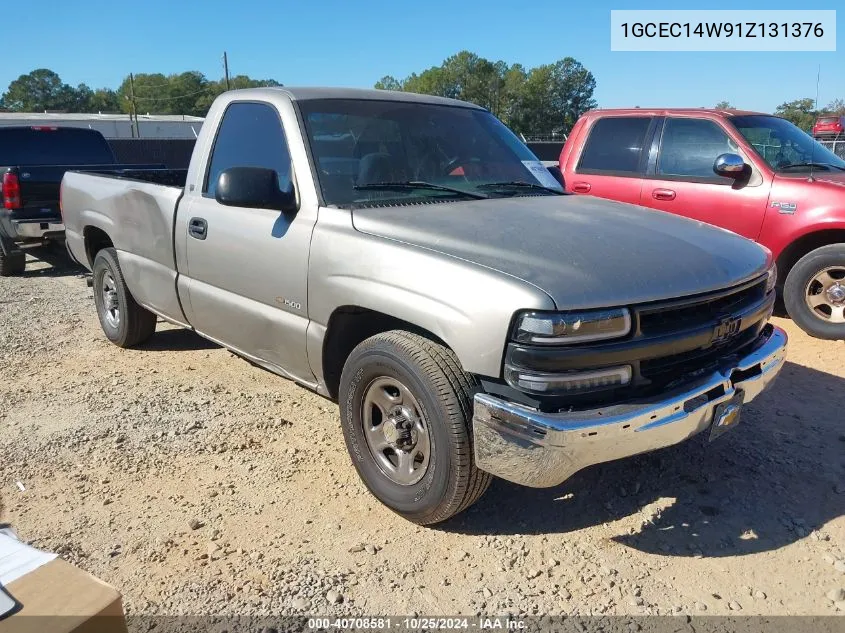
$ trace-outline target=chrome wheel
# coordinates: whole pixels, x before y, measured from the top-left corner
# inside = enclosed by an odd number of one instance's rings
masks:
[[[831,323],[841,324],[845,323],[845,266],[834,266],[823,269],[811,279],[806,288],[805,295],[806,304],[817,317]]]
[[[364,391],[362,418],[367,445],[379,469],[392,481],[401,485],[412,485],[420,481],[427,471],[431,450],[431,443],[428,426],[415,397],[407,387],[396,379],[388,377],[380,377],[373,380]]]
[[[118,328],[120,323],[120,312],[117,287],[111,272],[105,271],[102,278],[102,295],[103,315],[107,323],[114,328]]]

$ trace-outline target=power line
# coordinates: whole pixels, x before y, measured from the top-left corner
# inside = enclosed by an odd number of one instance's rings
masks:
[[[148,97],[142,98],[136,97],[135,101],[168,101],[181,99],[190,96],[206,92],[208,92],[213,89],[210,87],[209,87],[196,91],[183,94],[183,95],[167,97]]]

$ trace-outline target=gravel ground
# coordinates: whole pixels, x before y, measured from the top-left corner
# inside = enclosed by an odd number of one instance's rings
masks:
[[[679,447],[585,470],[554,490],[529,490],[498,480],[471,510],[435,528],[417,528],[379,505],[360,483],[346,454],[335,405],[249,363],[191,333],[160,324],[158,333],[140,349],[120,350],[102,336],[85,280],[58,255],[37,253],[54,262],[30,262],[26,277],[0,279],[0,518],[37,547],[55,552],[120,589],[128,614],[504,614],[832,614],[845,611],[845,360],[842,344],[812,340],[786,320],[777,320],[791,335],[790,359],[774,389],[747,408],[739,428],[709,445],[697,438]]]

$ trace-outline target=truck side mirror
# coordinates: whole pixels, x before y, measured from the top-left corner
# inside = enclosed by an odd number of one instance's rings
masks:
[[[713,171],[719,176],[738,179],[748,175],[750,169],[741,156],[731,153],[725,153],[718,156],[715,161],[713,167]]]
[[[288,214],[297,211],[297,206],[296,198],[292,182],[285,191],[280,188],[278,174],[275,170],[258,167],[231,167],[221,172],[218,178],[215,193],[215,198],[218,203],[229,206],[270,209]]]

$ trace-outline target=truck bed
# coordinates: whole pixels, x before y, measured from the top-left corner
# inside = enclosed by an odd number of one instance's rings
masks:
[[[177,273],[173,237],[175,216],[178,202],[182,196],[187,170],[143,170],[126,170],[119,174],[107,173],[67,172],[62,182],[62,204],[68,250],[75,259],[91,271],[93,264],[85,249],[83,226],[89,231],[99,231],[112,238],[124,276],[137,299],[157,312],[167,315],[182,315],[175,284]],[[118,225],[121,230],[110,230]]]

